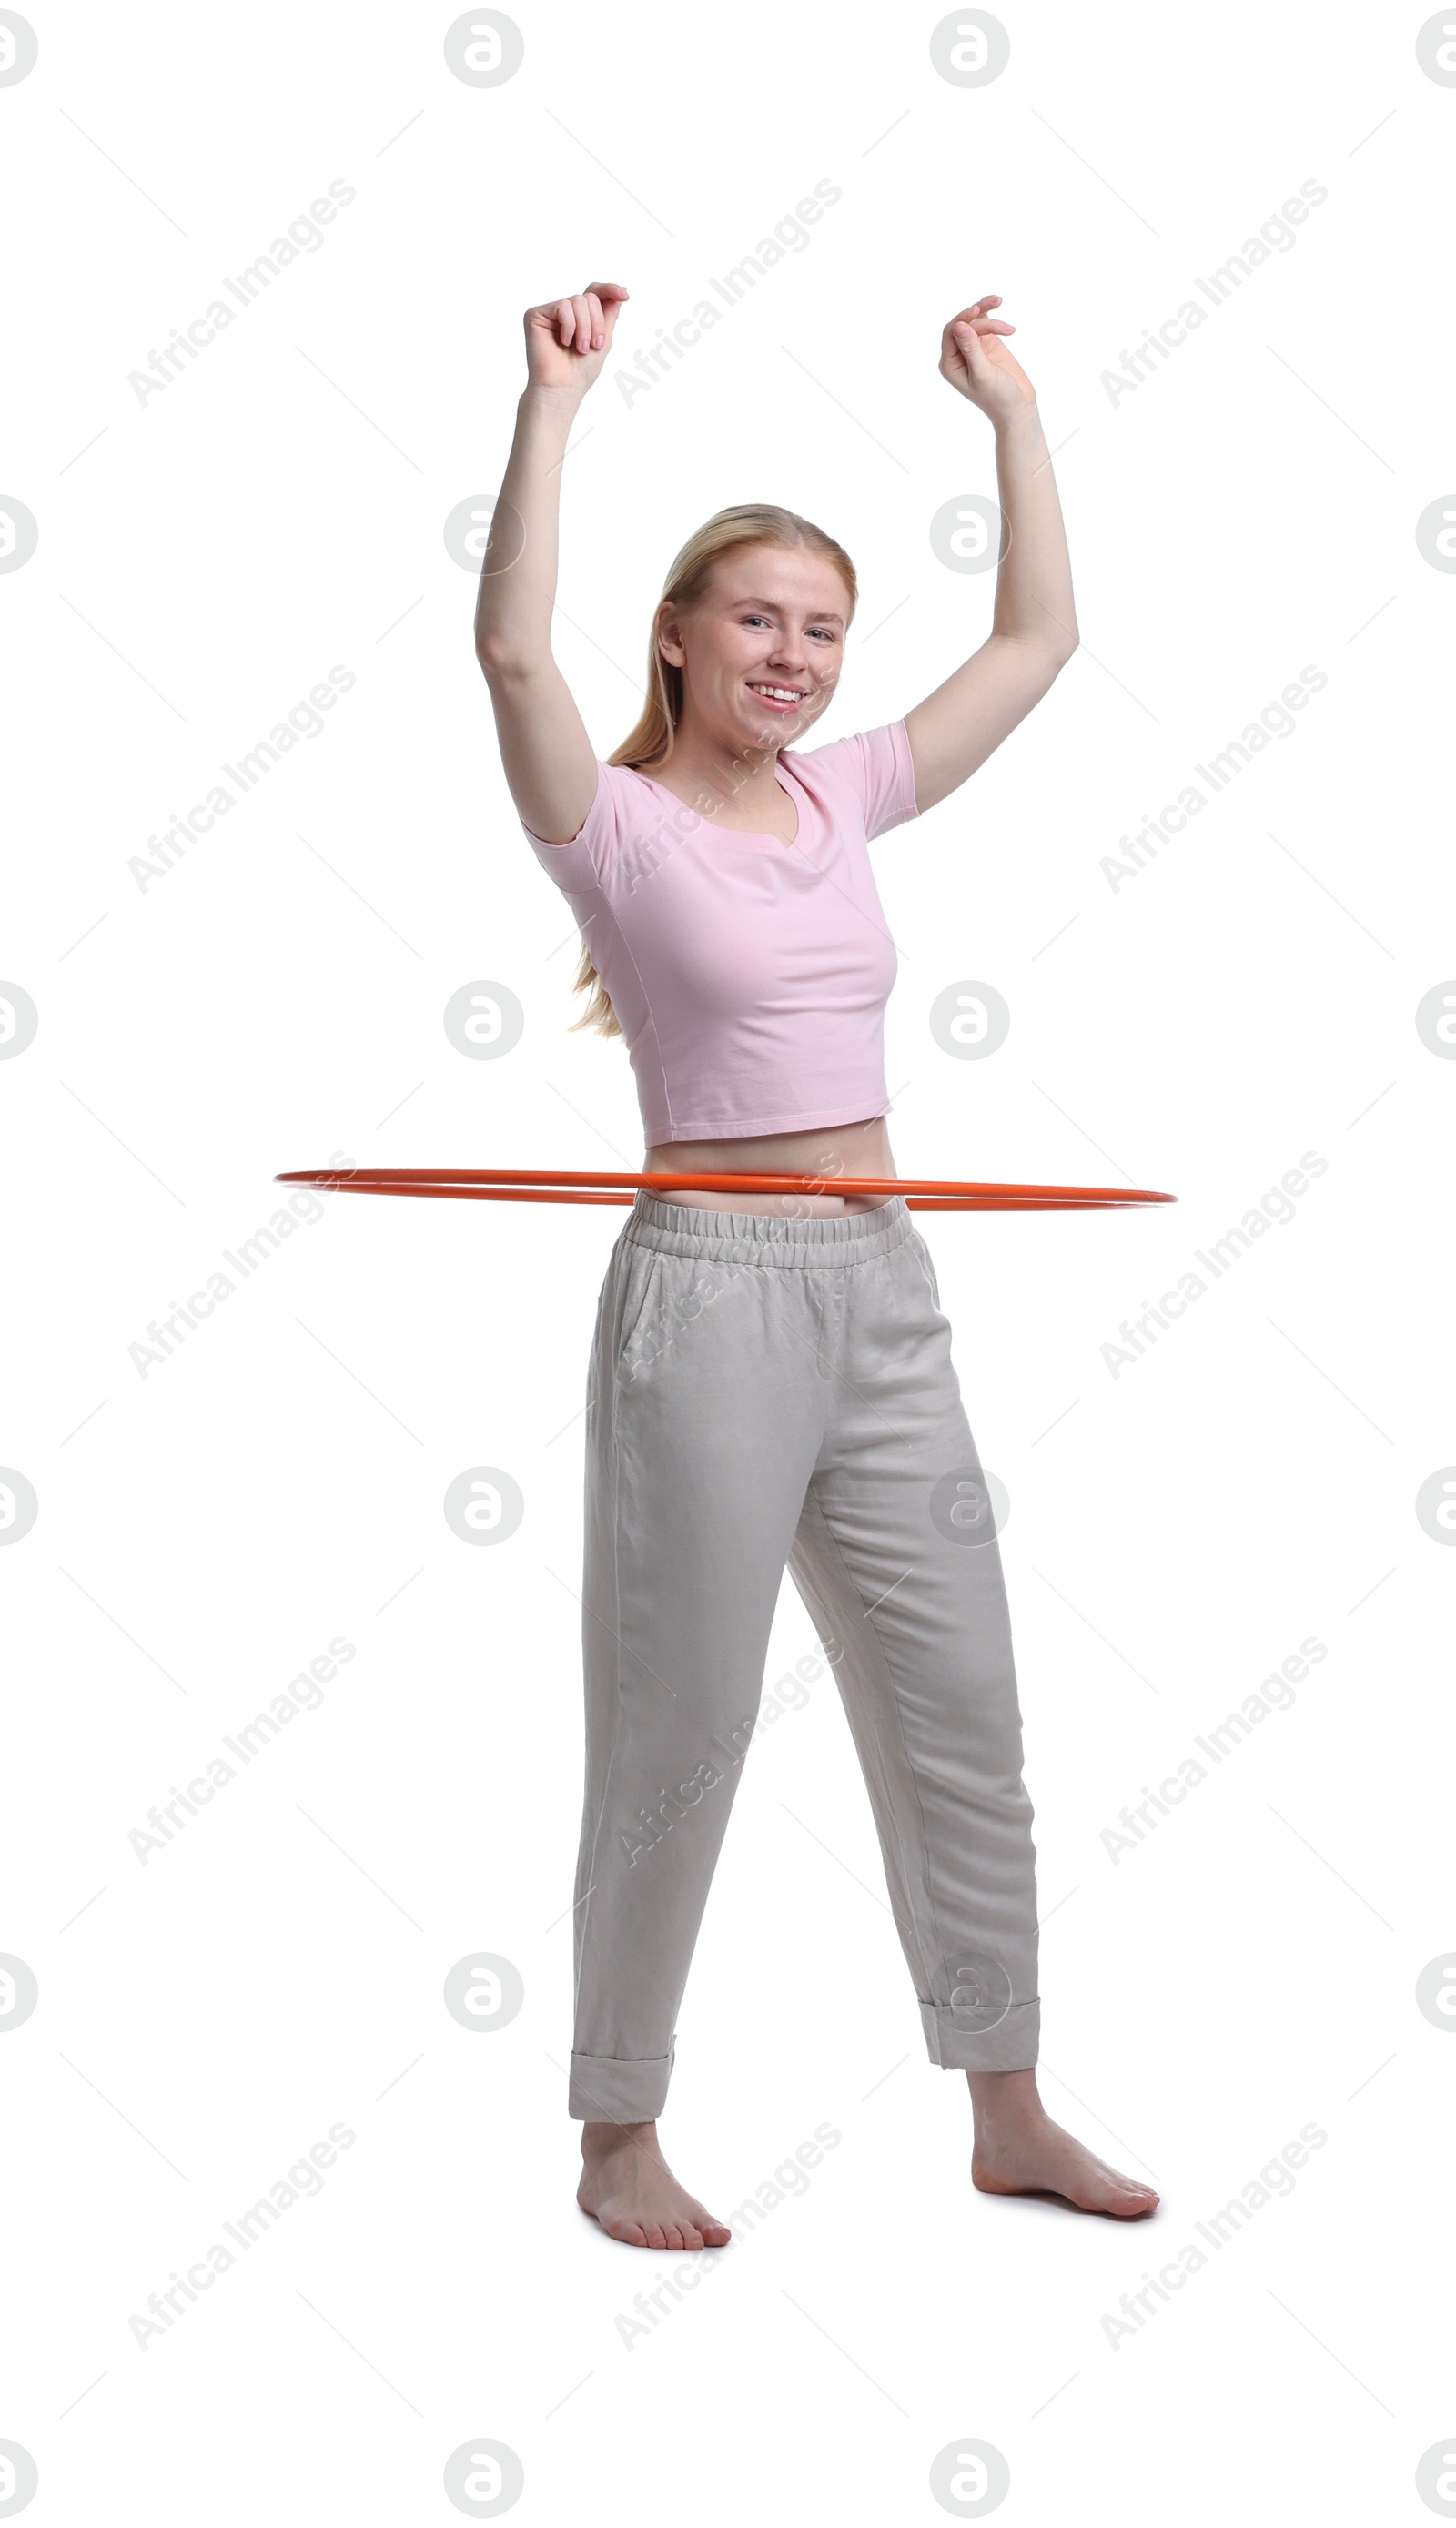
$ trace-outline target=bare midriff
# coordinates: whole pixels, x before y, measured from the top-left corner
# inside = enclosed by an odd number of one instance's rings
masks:
[[[660,1196],[690,1206],[762,1216],[827,1217],[874,1209],[893,1196],[846,1194],[835,1190],[836,1182],[863,1178],[893,1179],[897,1173],[890,1146],[885,1116],[860,1122],[788,1133],[654,1145],[645,1154],[644,1173],[725,1174],[788,1174],[807,1180],[806,1191],[773,1195],[689,1190]]]

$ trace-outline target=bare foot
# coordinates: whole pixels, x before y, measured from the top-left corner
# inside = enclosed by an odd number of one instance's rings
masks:
[[[1048,2116],[1037,2093],[1034,2071],[967,2075],[976,2119],[971,2181],[979,2190],[1001,2194],[1029,2193],[1058,2195],[1079,2209],[1128,2220],[1148,2216],[1161,2200],[1154,2188],[1120,2175]]]
[[[680,2186],[662,2157],[653,2121],[625,2124],[583,2122],[583,2174],[576,2197],[583,2210],[595,2217],[609,2237],[624,2243],[654,2249],[697,2249],[726,2245],[732,2234]]]

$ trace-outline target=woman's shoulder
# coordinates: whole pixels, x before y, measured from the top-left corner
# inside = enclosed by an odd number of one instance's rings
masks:
[[[868,839],[917,815],[912,759],[904,718],[873,728],[862,730],[803,753],[787,749],[781,750],[780,765],[822,803],[828,814],[860,813]]]
[[[695,814],[650,772],[636,765],[602,761],[598,765],[598,795],[608,797],[614,805],[639,817],[650,810],[655,817],[671,805],[677,808],[685,817]]]
[[[898,751],[896,737],[904,738],[905,720],[860,730],[808,749],[782,748],[779,763],[808,781],[858,776],[867,764],[893,758]]]
[[[557,883],[578,891],[631,892],[660,857],[665,832],[687,833],[702,821],[698,815],[634,766],[597,760],[597,786],[585,819],[575,835],[564,841],[546,842],[521,821],[538,859]]]
[[[545,847],[564,850],[588,837],[639,816],[653,803],[653,784],[634,767],[597,759],[595,790],[587,816],[575,836]],[[539,841],[528,826],[524,827],[533,841]]]
[[[643,799],[650,795],[650,785],[635,766],[617,764],[604,759],[598,759],[598,798],[605,797],[615,801]]]

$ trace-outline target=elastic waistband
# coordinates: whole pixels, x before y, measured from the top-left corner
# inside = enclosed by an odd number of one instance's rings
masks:
[[[660,1252],[713,1260],[751,1262],[775,1267],[846,1267],[878,1258],[902,1246],[915,1232],[904,1197],[894,1196],[873,1210],[850,1214],[802,1218],[726,1212],[672,1203],[640,1191],[622,1234],[623,1241]]]

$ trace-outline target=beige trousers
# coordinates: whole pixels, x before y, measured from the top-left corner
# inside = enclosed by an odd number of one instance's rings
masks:
[[[865,1777],[897,1926],[912,1978],[930,2060],[948,2069],[1020,2069],[1036,2063],[1039,2021],[1034,1856],[1009,1614],[986,1488],[962,1403],[929,1254],[901,1197],[862,1214],[795,1220],[698,1210],[641,1194],[613,1250],[598,1304],[587,1420],[585,1598],[586,1792],[575,1907],[576,2020],[568,2113],[583,2120],[653,2119],[667,2097],[679,2005],[760,1693],[771,1622],[787,1563],[830,1658]]]

